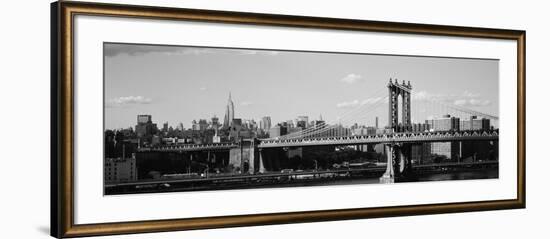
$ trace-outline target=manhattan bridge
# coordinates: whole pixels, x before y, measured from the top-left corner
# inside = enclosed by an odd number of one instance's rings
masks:
[[[322,122],[299,131],[271,138],[255,139],[248,139],[233,143],[166,145],[139,149],[140,152],[170,152],[174,153],[199,152],[207,152],[210,158],[210,152],[231,151],[236,151],[241,164],[246,163],[250,169],[244,174],[249,175],[263,174],[266,170],[267,158],[265,151],[272,149],[281,149],[314,147],[323,146],[349,146],[382,145],[386,161],[386,171],[380,179],[381,183],[390,183],[413,170],[411,155],[413,146],[425,143],[452,142],[498,142],[499,134],[498,128],[488,127],[473,129],[436,130],[419,127],[420,123],[413,123],[414,118],[419,121],[438,115],[453,115],[460,119],[469,119],[473,117],[480,117],[491,120],[493,125],[498,125],[498,116],[477,111],[453,104],[443,99],[426,97],[413,92],[411,84],[390,79],[387,85],[369,96],[372,100],[346,112],[332,122]],[[354,135],[348,132],[343,132],[342,124],[351,124],[364,121],[373,117],[373,111],[381,107],[388,107],[388,122],[386,128],[380,133],[364,135]],[[416,97],[424,100],[416,101],[415,105],[410,104]],[[245,149],[247,157],[243,156]]]

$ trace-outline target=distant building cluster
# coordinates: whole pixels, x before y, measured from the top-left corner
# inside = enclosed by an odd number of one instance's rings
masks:
[[[449,115],[443,115],[443,117],[426,120],[425,123],[431,131],[458,131],[481,130],[487,130],[491,129],[490,123],[490,119],[483,118],[479,118],[476,116],[472,116],[468,119],[462,121],[460,118]]]
[[[162,128],[158,129],[157,124],[153,122],[152,115],[138,115],[135,130],[131,128],[122,130],[124,135],[129,136],[125,138],[131,141],[137,141],[138,147],[166,144],[202,144],[232,142],[238,142],[243,139],[258,138],[275,138],[290,134],[298,136],[309,137],[344,136],[387,134],[404,131],[413,132],[440,131],[479,130],[487,130],[491,128],[489,119],[473,116],[468,119],[462,119],[449,115],[444,115],[439,118],[429,119],[422,123],[412,123],[406,127],[399,123],[396,124],[395,129],[388,126],[380,127],[378,117],[375,118],[375,125],[367,126],[356,123],[350,126],[332,125],[327,124],[320,114],[319,119],[312,120],[306,115],[300,115],[295,118],[277,123],[272,122],[271,116],[263,116],[258,122],[253,119],[236,118],[235,106],[230,92],[226,106],[222,123],[216,115],[209,119],[197,119],[192,121],[190,129],[185,129],[182,122],[174,128],[166,122],[162,124]],[[446,144],[439,146],[435,144],[432,151],[452,156],[453,149]],[[312,133],[311,127],[315,127],[317,133]]]
[[[273,123],[270,116],[264,116],[257,122],[252,119],[236,118],[235,106],[230,93],[225,109],[225,114],[222,123],[218,117],[214,116],[208,120],[204,119],[193,120],[189,129],[183,128],[183,123],[179,123],[174,129],[168,122],[163,123],[162,128],[158,129],[157,124],[153,122],[152,115],[138,115],[135,130],[131,128],[120,130],[127,142],[134,142],[139,147],[145,147],[159,145],[182,144],[204,144],[230,142],[238,142],[243,139],[258,138],[275,138],[291,134],[300,137],[353,136],[384,134],[403,131],[405,126],[398,124],[395,129],[388,126],[380,127],[378,117],[375,117],[375,125],[369,126],[356,123],[348,127],[339,124],[333,125],[327,124],[320,114],[319,119],[312,120],[306,115],[300,115],[293,119],[277,123]],[[409,132],[444,131],[477,130],[487,130],[491,128],[490,119],[473,116],[468,119],[462,119],[449,115],[443,115],[442,117],[429,119],[422,123],[412,123],[406,127]],[[451,157],[456,150],[447,143],[434,144],[431,149],[432,153],[440,154]],[[317,133],[312,133],[311,127],[315,127]]]
[[[416,152],[422,153],[427,152],[431,155],[439,156],[441,158],[458,160],[462,158],[466,158],[470,157],[471,160],[476,160],[477,157],[486,158],[492,146],[489,141],[477,142],[464,142],[458,141],[456,142],[444,142],[424,143],[421,149],[416,149]],[[443,115],[442,117],[426,120],[425,126],[426,125],[430,131],[464,131],[487,130],[491,129],[490,123],[490,119],[483,118],[479,118],[476,116],[472,116],[466,120],[461,120],[460,118],[449,115]],[[486,154],[484,155],[476,155],[478,154]]]

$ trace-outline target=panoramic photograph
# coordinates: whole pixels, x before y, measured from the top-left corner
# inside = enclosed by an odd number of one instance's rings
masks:
[[[105,195],[310,186],[331,186],[359,184],[421,183],[456,180],[489,180],[499,179],[499,59],[460,58],[333,52],[324,52],[116,43],[105,42],[103,46],[104,70],[104,136],[103,181]]]

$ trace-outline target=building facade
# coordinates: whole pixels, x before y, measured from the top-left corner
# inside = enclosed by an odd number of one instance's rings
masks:
[[[231,127],[234,119],[234,104],[231,97],[231,93],[229,93],[229,95],[228,102],[227,102],[225,114],[223,126],[225,128]]]
[[[476,116],[471,116],[470,119],[466,120],[460,121],[460,129],[463,130],[490,130],[490,119],[483,118],[479,118]]]
[[[279,124],[273,127],[269,130],[269,137],[272,138],[273,138],[288,134],[287,133],[287,127],[283,126]]]
[[[300,127],[300,128],[304,129],[309,127],[309,117],[307,116],[298,116],[296,120],[296,127]]]
[[[104,177],[105,183],[109,183],[126,182],[136,181],[138,176],[136,162],[135,154],[134,154],[129,158],[120,157],[122,158],[106,158],[104,162]]]
[[[453,160],[458,161],[461,157],[461,142],[435,142],[431,144],[431,153],[432,157],[442,160]],[[428,126],[430,131],[460,131],[460,118],[449,115],[444,115],[440,118],[437,118],[425,121]]]
[[[156,133],[157,129],[157,128],[156,124],[152,123],[152,116],[150,115],[138,115],[137,118],[137,124],[135,127],[135,132],[138,138],[147,137],[151,136]]]
[[[432,144],[430,143],[421,143],[419,144],[415,144],[411,145],[411,159],[414,165],[415,164],[425,164],[432,163],[431,156],[432,151],[431,148]]]
[[[264,131],[265,132],[269,132],[269,131],[271,127],[271,117],[269,116],[263,116],[260,122],[260,129]]]
[[[220,125],[219,120],[219,118],[218,117],[214,115],[211,119],[211,128],[216,129],[218,129]]]
[[[451,115],[444,115],[440,118],[438,118],[427,120],[426,119],[426,124],[428,124],[431,131],[460,131],[460,127],[461,123],[460,122],[460,118],[456,117],[452,117]]]

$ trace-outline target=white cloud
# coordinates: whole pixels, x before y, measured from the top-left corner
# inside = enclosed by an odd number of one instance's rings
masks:
[[[454,101],[454,105],[468,107],[473,107],[486,106],[491,104],[491,101],[487,100],[472,99],[466,100],[468,99],[459,99]]]
[[[352,84],[355,83],[362,78],[362,76],[357,74],[352,73],[348,74],[348,75],[341,79],[339,80],[341,81],[348,84]]]
[[[384,98],[381,97],[378,97],[374,98],[369,98],[362,101],[361,100],[361,105],[369,104],[373,104],[378,102]]]
[[[337,104],[336,107],[339,108],[350,108],[358,106],[360,104],[359,100],[354,100],[352,101],[342,102]]]
[[[111,57],[119,55],[140,56],[147,54],[161,54],[170,56],[175,55],[197,55],[204,54],[215,53],[215,50],[210,48],[186,47],[170,46],[156,45],[126,44],[110,43],[105,45],[104,53],[106,57]]]
[[[104,55],[108,57],[112,57],[120,55],[141,56],[148,54],[161,54],[167,56],[189,55],[198,56],[198,55],[213,54],[252,55],[258,55],[275,56],[281,54],[281,51],[265,50],[232,49],[220,48],[185,47],[176,46],[160,45],[132,44],[109,43],[105,45]]]
[[[467,91],[457,94],[435,94],[424,91],[420,91],[418,92],[413,92],[412,97],[412,101],[433,101],[442,102],[454,105],[468,108],[471,107],[478,107],[491,105],[493,103],[489,100],[482,98],[481,94],[473,92]]]
[[[141,96],[124,96],[120,97],[114,98],[107,100],[106,105],[108,108],[117,107],[122,107],[132,105],[144,104],[148,104],[152,103],[152,99]]]
[[[226,49],[206,48],[184,48],[176,51],[168,52],[164,53],[171,54],[192,55],[215,54],[228,54],[249,55],[260,55],[275,56],[280,54],[280,51],[262,50],[258,50],[236,49]]]
[[[446,101],[456,96],[453,95],[449,95],[439,94],[430,93],[425,91],[414,92],[414,90],[410,98],[413,100],[423,101],[428,100],[441,100]]]
[[[253,103],[248,101],[244,101],[239,104],[242,106],[249,106],[253,104]]]
[[[387,97],[378,97],[374,98],[369,98],[362,100],[354,99],[356,100],[341,102],[336,104],[336,107],[339,108],[352,108],[365,105],[374,104],[386,99],[386,103],[387,101]]]
[[[237,49],[235,50],[231,50],[243,55],[260,55],[275,56],[280,54],[280,52],[279,51],[263,50],[248,50],[242,49],[244,50]]]
[[[206,87],[200,87],[199,90],[204,91],[208,90],[207,89]]]
[[[480,94],[467,91],[461,93],[455,94],[443,94],[439,93],[435,94],[424,91],[420,91],[418,92],[413,92],[411,97],[413,101],[432,101],[446,103],[452,105],[460,106],[468,108],[469,107],[478,107],[491,105],[493,103],[489,100],[483,99]],[[388,102],[388,97],[377,97],[375,98],[369,98],[361,100],[356,99],[349,101],[341,102],[335,105],[338,108],[352,108],[365,105],[378,103],[384,100],[384,102]]]
[[[261,50],[256,50],[236,49],[232,49],[200,48],[187,48],[175,49],[171,48],[173,49],[168,49],[164,51],[160,51],[158,50],[154,52],[156,52],[171,56],[172,55],[194,55],[219,54],[227,54],[248,55],[259,55],[274,56],[279,55],[279,51]]]
[[[280,52],[278,51],[264,51],[263,53],[267,55],[275,56],[280,54]]]
[[[217,52],[213,49],[207,48],[183,48],[175,51],[169,52],[164,52],[165,54],[172,55],[199,55],[216,53]]]
[[[480,94],[478,93],[473,93],[468,91],[464,91],[460,96],[468,98],[476,98],[480,97]]]

